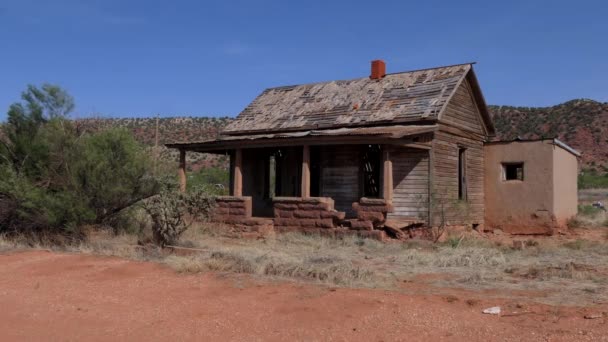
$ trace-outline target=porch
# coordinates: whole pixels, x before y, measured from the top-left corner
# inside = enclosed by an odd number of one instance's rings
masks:
[[[224,140],[176,146],[180,151],[180,172],[181,188],[186,189],[186,151],[220,153],[230,156],[230,196],[217,198],[218,206],[214,220],[245,226],[250,230],[299,231],[313,231],[326,234],[334,234],[339,230],[363,232],[370,232],[384,224],[388,218],[420,222],[428,219],[430,177],[429,166],[433,126],[391,126],[384,130],[380,127],[365,131],[349,129],[332,130],[340,135],[331,135],[329,130],[315,132],[314,139],[311,132],[284,133],[281,137],[267,135],[263,137],[235,136]]]

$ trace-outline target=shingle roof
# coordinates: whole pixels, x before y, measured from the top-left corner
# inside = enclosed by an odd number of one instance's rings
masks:
[[[261,94],[223,130],[222,134],[235,134],[251,132],[285,131],[343,127],[417,121],[436,120],[458,85],[471,69],[471,64],[458,65],[390,74],[379,80],[373,80],[367,77],[349,80],[280,87],[267,89]]]

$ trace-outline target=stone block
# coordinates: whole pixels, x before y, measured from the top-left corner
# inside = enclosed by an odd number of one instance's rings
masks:
[[[381,223],[385,221],[386,217],[384,213],[382,212],[371,212],[359,211],[357,214],[358,219],[364,221],[370,221],[374,223]]]
[[[299,224],[298,225],[302,227],[304,227],[315,228],[317,219],[313,219],[305,218],[307,219],[301,218],[303,219],[297,219]]]
[[[214,209],[214,213],[221,215],[228,215],[229,213],[229,208],[225,207],[218,207]]]
[[[327,203],[309,204],[311,203],[300,203],[299,205],[298,203],[298,208],[304,210],[330,210],[330,205]]]
[[[229,211],[229,215],[232,216],[237,216],[246,217],[246,210],[243,208],[230,208]]]
[[[246,207],[246,206],[245,202],[229,202],[229,208],[234,209],[245,209]]]
[[[300,226],[300,219],[292,218],[274,218],[274,222],[275,226]]]
[[[315,223],[316,227],[323,228],[334,228],[334,223],[333,219],[329,218],[327,219],[319,219],[315,220]]]
[[[350,225],[351,229],[356,230],[373,230],[373,223],[370,221],[351,220]]]
[[[323,218],[331,218],[337,220],[344,220],[345,218],[345,212],[333,211],[324,211],[320,212],[320,217]]]
[[[284,210],[275,208],[274,211],[274,217],[283,218],[293,218],[294,216],[294,211],[290,210]]]
[[[294,210],[298,209],[298,205],[297,204],[285,203],[278,203],[276,202],[273,204],[274,208],[281,209],[287,209]]]
[[[297,218],[320,218],[320,212],[317,210],[313,211],[303,210],[297,210],[293,212],[293,216]]]
[[[359,202],[360,203],[366,205],[386,205],[387,201],[385,199],[381,198],[372,198],[362,197]]]

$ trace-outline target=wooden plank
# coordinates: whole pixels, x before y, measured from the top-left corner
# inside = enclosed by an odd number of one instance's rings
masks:
[[[391,203],[393,199],[393,165],[390,156],[390,152],[387,146],[383,146],[383,197],[387,202]]]
[[[243,187],[242,164],[242,149],[235,149],[235,160],[234,175],[233,196],[242,196]]]
[[[301,183],[301,196],[304,198],[310,198],[310,148],[308,145],[304,145],[303,148],[302,162]]]

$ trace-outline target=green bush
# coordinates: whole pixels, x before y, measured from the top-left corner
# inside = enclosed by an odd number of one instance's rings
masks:
[[[82,225],[102,223],[133,204],[159,192],[158,182],[147,173],[152,169],[147,153],[126,130],[112,129],[96,133],[80,131],[65,116],[73,107],[73,99],[57,86],[45,85],[41,89],[31,86],[22,96],[24,102],[12,105],[9,110],[7,122],[2,126],[0,137],[0,204],[3,208],[0,212],[0,232],[19,233],[42,232],[74,234]]]
[[[578,188],[583,189],[608,188],[608,173],[601,173],[594,170],[584,170],[578,177]]]
[[[582,216],[591,217],[595,217],[595,216],[603,211],[602,209],[595,207],[591,205],[579,205],[578,208],[578,215]]]
[[[216,195],[228,195],[229,191],[229,172],[225,168],[217,167],[212,167],[210,168],[203,168],[196,172],[190,173],[188,177],[187,187],[189,191],[203,187],[209,192]]]

